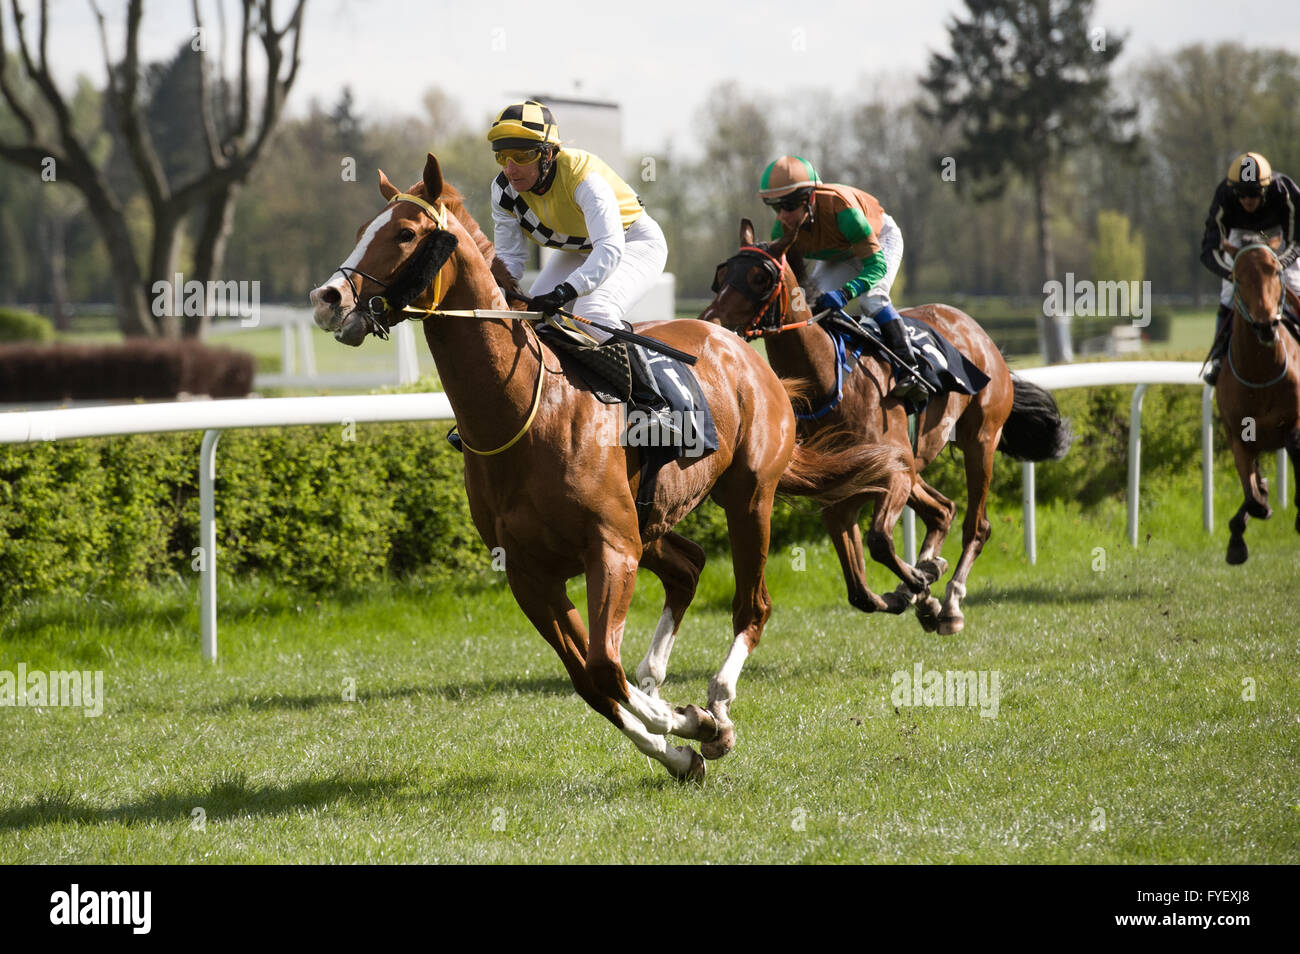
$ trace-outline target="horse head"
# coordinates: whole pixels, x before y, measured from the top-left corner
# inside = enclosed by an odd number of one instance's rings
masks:
[[[405,318],[408,306],[434,307],[455,278],[441,274],[458,245],[455,220],[440,201],[444,185],[438,160],[428,153],[422,180],[403,194],[379,171],[379,191],[389,205],[358,229],[355,248],[326,283],[309,292],[316,324],[349,346],[358,346],[370,332],[385,338],[390,327]]]
[[[788,321],[795,309],[806,310],[795,272],[787,260],[787,253],[797,235],[794,229],[774,242],[763,244],[756,243],[754,227],[748,218],[741,220],[739,252],[717,267],[712,287],[715,297],[700,317],[747,337],[754,337],[777,330]]]
[[[1257,241],[1252,241],[1239,247],[1225,244],[1225,250],[1232,260],[1233,307],[1249,325],[1261,344],[1269,345],[1274,342],[1277,327],[1281,321],[1284,296],[1284,288],[1281,277],[1282,271],[1277,253],[1281,239],[1266,241],[1262,237]]]

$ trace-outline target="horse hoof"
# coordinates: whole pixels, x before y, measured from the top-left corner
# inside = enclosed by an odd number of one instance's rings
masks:
[[[715,760],[728,754],[734,747],[736,739],[734,726],[728,725],[720,728],[717,738],[701,744],[701,753],[705,759]]]
[[[1246,504],[1247,513],[1251,516],[1260,519],[1268,519],[1271,515],[1272,511],[1267,503],[1261,503],[1257,501],[1251,501]]]
[[[895,615],[902,614],[913,603],[913,599],[896,592],[885,593],[883,597],[884,604],[883,611]]]
[[[941,578],[946,573],[948,566],[948,561],[941,557],[937,557],[924,560],[916,565],[916,570],[928,578],[931,584]]]
[[[940,616],[939,619],[938,631],[940,635],[954,635],[962,631],[964,627],[964,616]]]
[[[688,783],[703,784],[706,774],[706,764],[703,758],[690,747],[682,747],[691,755],[691,761],[689,766],[683,773],[671,772],[674,778],[684,784]]]
[[[916,616],[925,632],[936,632],[939,627],[939,614],[941,610],[941,604],[935,597],[931,596],[916,602]]]
[[[675,711],[680,715],[687,717],[687,721],[677,734],[681,737],[704,742],[710,742],[716,739],[719,733],[716,720],[712,714],[697,705],[692,704],[684,707],[677,707]]]
[[[1227,549],[1226,560],[1229,565],[1237,565],[1244,564],[1248,558],[1248,547],[1243,540],[1231,540]]]

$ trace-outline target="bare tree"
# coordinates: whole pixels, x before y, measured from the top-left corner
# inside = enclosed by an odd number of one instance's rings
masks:
[[[186,182],[170,182],[159,158],[145,114],[139,42],[144,0],[128,0],[123,58],[114,64],[108,48],[104,16],[90,0],[99,24],[103,54],[109,77],[106,97],[151,211],[152,227],[147,251],[134,248],[125,213],[126,202],[93,160],[84,137],[75,126],[67,101],[52,79],[47,60],[48,0],[41,0],[34,47],[27,35],[24,11],[17,0],[10,0],[17,60],[30,83],[39,91],[40,109],[25,106],[7,77],[9,43],[0,17],[0,95],[17,118],[23,134],[16,139],[0,139],[0,157],[41,174],[53,168],[58,178],[80,191],[108,249],[115,279],[120,328],[127,335],[201,336],[209,315],[156,320],[150,305],[155,282],[173,280],[180,229],[190,215],[196,216],[195,266],[188,278],[206,283],[220,275],[237,193],[258,161],[278,121],[297,72],[305,0],[297,0],[282,27],[276,28],[272,0],[240,0],[238,76],[227,83],[219,64],[215,81],[206,61],[208,35],[196,0],[192,0],[195,29],[191,46],[203,59],[196,110],[201,118],[206,158],[202,171]],[[255,107],[250,49],[256,42],[266,58],[260,101]]]

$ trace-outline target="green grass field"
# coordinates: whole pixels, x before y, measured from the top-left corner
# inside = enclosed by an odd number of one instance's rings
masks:
[[[103,669],[105,703],[98,719],[69,708],[0,708],[0,862],[1143,862],[1296,863],[1300,858],[1300,691],[1293,620],[1297,539],[1294,507],[1250,526],[1251,561],[1235,569],[1223,563],[1227,516],[1238,500],[1232,475],[1221,473],[1217,532],[1201,532],[1197,482],[1143,487],[1142,547],[1127,545],[1121,501],[1087,514],[1060,508],[1039,511],[1039,565],[1024,560],[1019,512],[996,512],[993,537],[972,576],[965,632],[953,638],[924,633],[912,617],[865,616],[848,607],[831,547],[818,540],[801,556],[786,542],[774,547],[768,579],[776,607],[762,644],[745,669],[733,710],[740,741],[698,787],[677,784],[575,696],[552,652],[524,621],[499,576],[451,590],[408,579],[361,592],[312,596],[260,580],[226,581],[221,590],[221,662],[214,667],[199,659],[195,583],[187,579],[120,597],[103,594],[18,606],[0,624],[0,669]],[[700,702],[729,641],[731,580],[726,559],[712,560],[679,640],[663,695],[673,703]],[[997,717],[969,707],[896,707],[891,700],[893,672],[925,669],[998,671]],[[661,608],[662,588],[643,573],[628,628],[624,664],[635,667]],[[872,586],[893,588],[882,569],[872,567]]]

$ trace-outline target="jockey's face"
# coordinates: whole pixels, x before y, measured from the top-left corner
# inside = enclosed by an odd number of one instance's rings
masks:
[[[504,170],[506,176],[512,187],[516,192],[521,193],[532,188],[537,184],[540,172],[540,162],[534,162],[524,165],[517,164],[513,159],[508,159]]]
[[[1261,197],[1257,195],[1256,196],[1244,197],[1240,197],[1240,203],[1244,211],[1248,213],[1253,213],[1258,209],[1261,202]]]
[[[806,215],[807,209],[805,205],[801,205],[796,208],[791,210],[781,209],[777,210],[777,216],[783,227],[787,233],[797,228]]]

